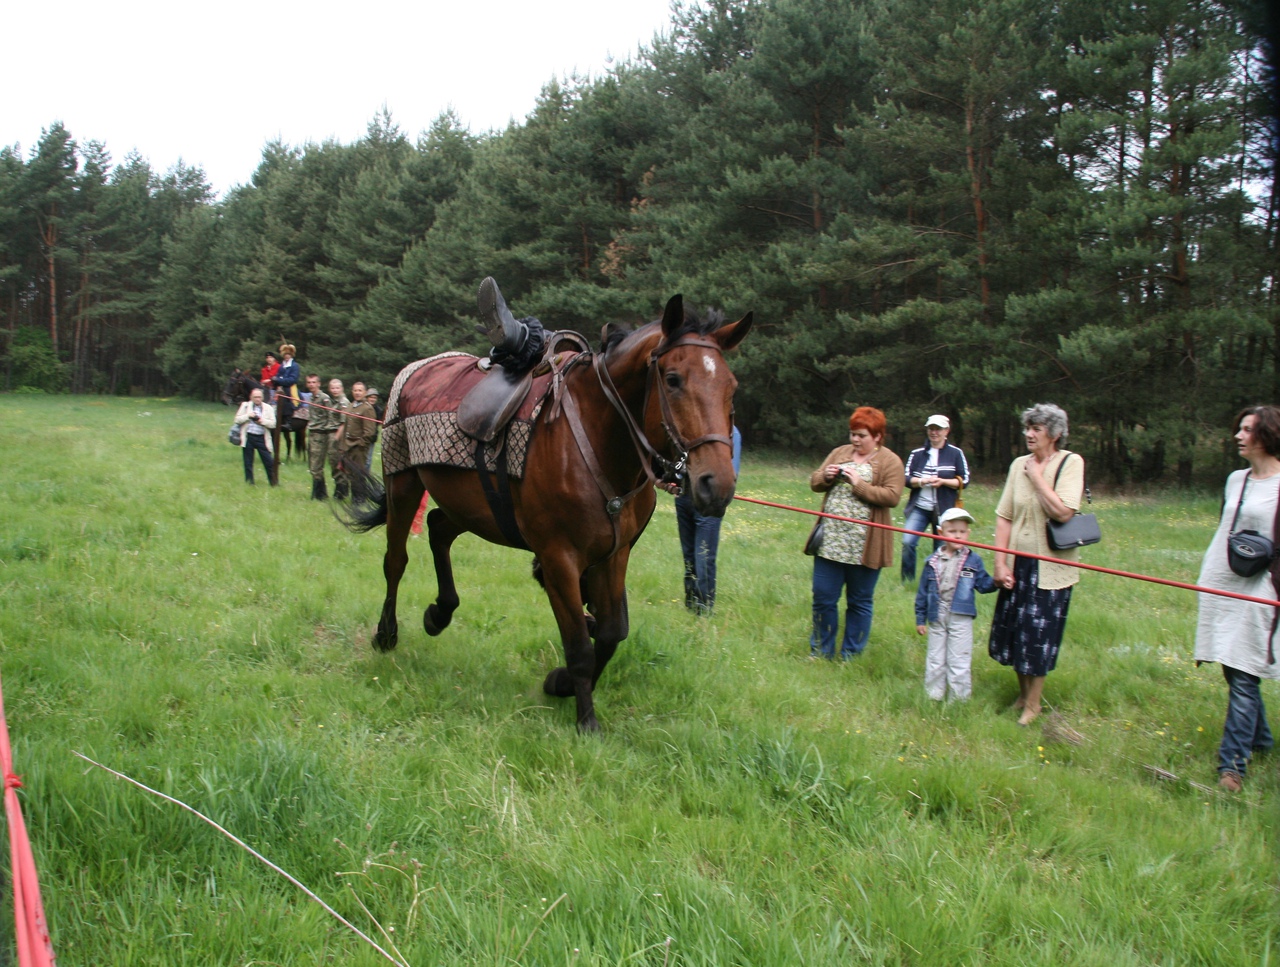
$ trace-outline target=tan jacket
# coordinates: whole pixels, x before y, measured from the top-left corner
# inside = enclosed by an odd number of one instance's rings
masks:
[[[870,484],[859,479],[852,484],[856,497],[873,508],[871,522],[892,525],[891,509],[899,503],[904,486],[904,466],[900,458],[890,450],[880,446],[869,460],[872,470],[872,480]],[[862,565],[871,568],[889,567],[893,562],[893,549],[895,532],[872,526],[868,531],[866,546],[863,555]],[[853,446],[846,444],[831,451],[810,477],[810,486],[813,491],[826,494],[834,484],[824,479],[824,468],[829,465],[850,462],[853,458]]]
[[[263,402],[260,422],[265,431],[264,436],[268,452],[273,452],[272,435],[269,431],[277,426],[276,409],[272,404]],[[234,419],[235,423],[241,425],[241,447],[245,448],[249,434],[245,424],[249,423],[253,410],[253,404],[249,400],[241,403]]]
[[[360,403],[354,404],[344,418],[345,427],[340,446],[344,450],[354,447],[369,447],[374,441],[377,434],[376,412],[371,404],[362,400]]]

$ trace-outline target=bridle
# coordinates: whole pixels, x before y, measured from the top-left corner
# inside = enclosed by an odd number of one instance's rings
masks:
[[[674,460],[661,453],[650,443],[638,421],[624,403],[600,355],[594,356],[593,363],[602,391],[626,426],[646,474],[646,483],[651,485],[659,479],[654,467],[661,470],[662,481],[676,481],[682,477],[691,451],[707,443],[717,442],[732,446],[731,438],[722,434],[705,434],[687,442],[677,428],[666,384],[659,367],[660,357],[677,348],[696,346],[711,349],[721,356],[723,351],[718,343],[704,336],[686,333],[672,340],[662,342],[649,354],[644,400],[640,411],[642,419],[648,411],[650,398],[656,385],[661,414],[661,424],[676,455]]]
[[[656,385],[663,429],[675,454],[674,459],[662,453],[651,444],[639,422],[621,397],[605,364],[603,353],[592,354],[591,362],[604,396],[618,414],[627,430],[644,472],[644,480],[626,494],[618,495],[604,473],[585,433],[572,392],[563,395],[563,406],[579,449],[603,496],[614,530],[613,554],[618,546],[618,517],[627,503],[640,492],[662,481],[674,482],[682,479],[690,454],[699,447],[709,443],[721,443],[733,447],[731,438],[723,434],[705,434],[688,441],[678,430],[665,383],[659,368],[659,359],[676,348],[696,346],[715,350],[721,357],[724,351],[718,342],[700,334],[686,333],[669,340],[663,340],[649,353],[644,400],[641,410],[641,420],[648,411],[650,399]]]

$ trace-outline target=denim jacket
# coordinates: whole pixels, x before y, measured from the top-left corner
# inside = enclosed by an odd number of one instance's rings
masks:
[[[961,615],[976,616],[975,592],[988,593],[995,591],[997,587],[992,577],[987,573],[980,556],[970,549],[961,568],[951,606],[951,613]],[[924,567],[915,602],[917,625],[938,621],[939,600],[937,560],[940,552],[936,552],[928,558]]]

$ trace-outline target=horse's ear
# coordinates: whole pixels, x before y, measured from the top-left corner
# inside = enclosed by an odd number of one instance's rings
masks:
[[[714,333],[713,337],[719,344],[723,351],[729,351],[742,341],[752,326],[753,314],[749,312],[737,322],[723,326]]]
[[[661,322],[661,327],[665,338],[671,338],[684,321],[684,312],[682,295],[678,294],[671,297],[666,305]]]

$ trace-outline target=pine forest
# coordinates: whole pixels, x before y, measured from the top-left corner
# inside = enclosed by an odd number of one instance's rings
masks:
[[[479,135],[448,113],[414,139],[384,111],[356,143],[268,144],[250,181],[216,198],[198,166],[160,173],[135,154],[120,160],[51,119],[37,146],[0,148],[0,388],[30,391],[216,397],[233,366],[256,367],[283,339],[296,344],[303,371],[387,384],[407,362],[448,349],[484,350],[474,309],[477,282],[492,274],[517,313],[596,339],[604,323],[653,319],[671,294],[757,322],[735,357],[736,417],[748,444],[793,451],[838,439],[840,422],[856,404],[884,408],[898,452],[918,444],[925,415],[946,412],[978,467],[997,474],[1018,446],[1018,412],[1035,402],[1056,401],[1072,414],[1072,447],[1088,453],[1102,483],[1191,482],[1224,466],[1227,423],[1242,404],[1280,400],[1280,321],[1275,129],[1260,10],[1220,0],[980,0],[707,0],[674,7],[669,27],[634,58],[597,77],[551,80],[524,122]]]

